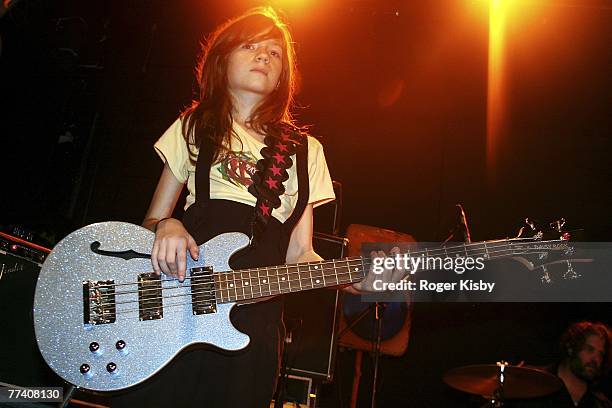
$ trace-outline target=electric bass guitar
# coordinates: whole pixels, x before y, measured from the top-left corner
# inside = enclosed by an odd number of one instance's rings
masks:
[[[228,262],[232,255],[249,244],[248,236],[240,233],[221,234],[200,246],[198,262],[187,256],[187,276],[183,282],[154,274],[151,270],[150,252],[155,234],[143,227],[121,222],[104,222],[87,226],[72,233],[57,244],[43,264],[36,287],[33,312],[35,332],[40,351],[47,364],[62,378],[77,387],[96,391],[113,391],[133,386],[152,376],[173,359],[183,349],[198,342],[229,351],[244,349],[249,343],[249,337],[235,328],[230,321],[230,312],[237,302],[253,300],[262,297],[360,282],[370,269],[371,261],[367,256],[232,271]],[[482,257],[486,259],[533,254],[539,259],[553,251],[565,251],[569,247],[566,240],[545,241],[535,238],[517,238],[444,247],[438,255]],[[434,255],[430,248],[428,255]]]

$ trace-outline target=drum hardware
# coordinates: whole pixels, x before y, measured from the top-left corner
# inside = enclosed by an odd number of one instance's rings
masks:
[[[356,407],[360,381],[363,352],[372,352],[374,361],[371,400],[371,406],[376,407],[379,364],[380,354],[387,355],[400,356],[404,354],[407,348],[409,336],[412,312],[409,298],[405,297],[404,302],[396,303],[384,303],[378,302],[367,305],[361,301],[361,296],[343,293],[343,311],[341,315],[339,341],[341,346],[356,350],[354,374],[350,407]],[[351,224],[347,229],[346,236],[349,242],[348,256],[357,256],[361,254],[361,243],[376,242],[386,242],[390,243],[407,242],[417,242],[411,235],[367,225]],[[369,323],[367,319],[371,319],[372,325],[366,324],[365,326],[375,328],[372,334],[368,328],[367,333],[362,330],[365,322]]]
[[[559,390],[563,385],[562,381],[554,375],[540,369],[518,365],[511,365],[503,360],[495,364],[481,365],[471,365],[450,369],[443,375],[443,381],[451,387],[460,391],[481,396],[488,400],[482,407],[503,407],[505,399],[526,399],[546,396]]]

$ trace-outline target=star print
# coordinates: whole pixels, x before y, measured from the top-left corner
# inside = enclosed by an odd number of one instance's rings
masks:
[[[267,206],[263,203],[262,203],[259,208],[265,216],[269,216],[270,214],[269,209],[270,211],[270,207]]]
[[[277,162],[278,163],[285,163],[284,157],[279,153],[276,153],[273,157]]]
[[[287,150],[287,146],[285,144],[279,143],[277,145],[278,150],[282,152],[286,152]]]
[[[269,185],[267,186],[272,189],[272,188],[276,189],[277,187],[277,181],[272,179],[271,177],[268,177],[265,182],[265,183]]]
[[[280,176],[281,172],[281,168],[277,167],[274,163],[270,169],[275,176]]]

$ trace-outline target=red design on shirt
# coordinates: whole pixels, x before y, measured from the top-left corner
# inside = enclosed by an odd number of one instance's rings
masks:
[[[256,170],[256,158],[251,152],[235,152],[231,151],[226,153],[220,158],[218,170],[221,175],[224,179],[237,186],[244,186],[248,188],[252,183],[252,176]]]

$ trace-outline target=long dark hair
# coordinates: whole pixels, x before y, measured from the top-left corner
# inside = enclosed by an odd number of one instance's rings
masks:
[[[190,159],[194,165],[197,157],[194,151],[205,138],[210,139],[215,146],[213,162],[217,160],[220,154],[230,143],[232,135],[232,103],[228,88],[227,68],[229,54],[245,42],[272,39],[279,40],[283,49],[282,56],[282,67],[278,86],[261,103],[247,120],[247,124],[258,133],[265,134],[275,138],[280,136],[282,124],[293,125],[291,113],[295,88],[296,67],[295,62],[295,52],[289,30],[272,8],[267,7],[254,9],[219,26],[203,43],[202,51],[197,65],[196,72],[199,88],[197,99],[182,113],[182,132],[190,153]]]

